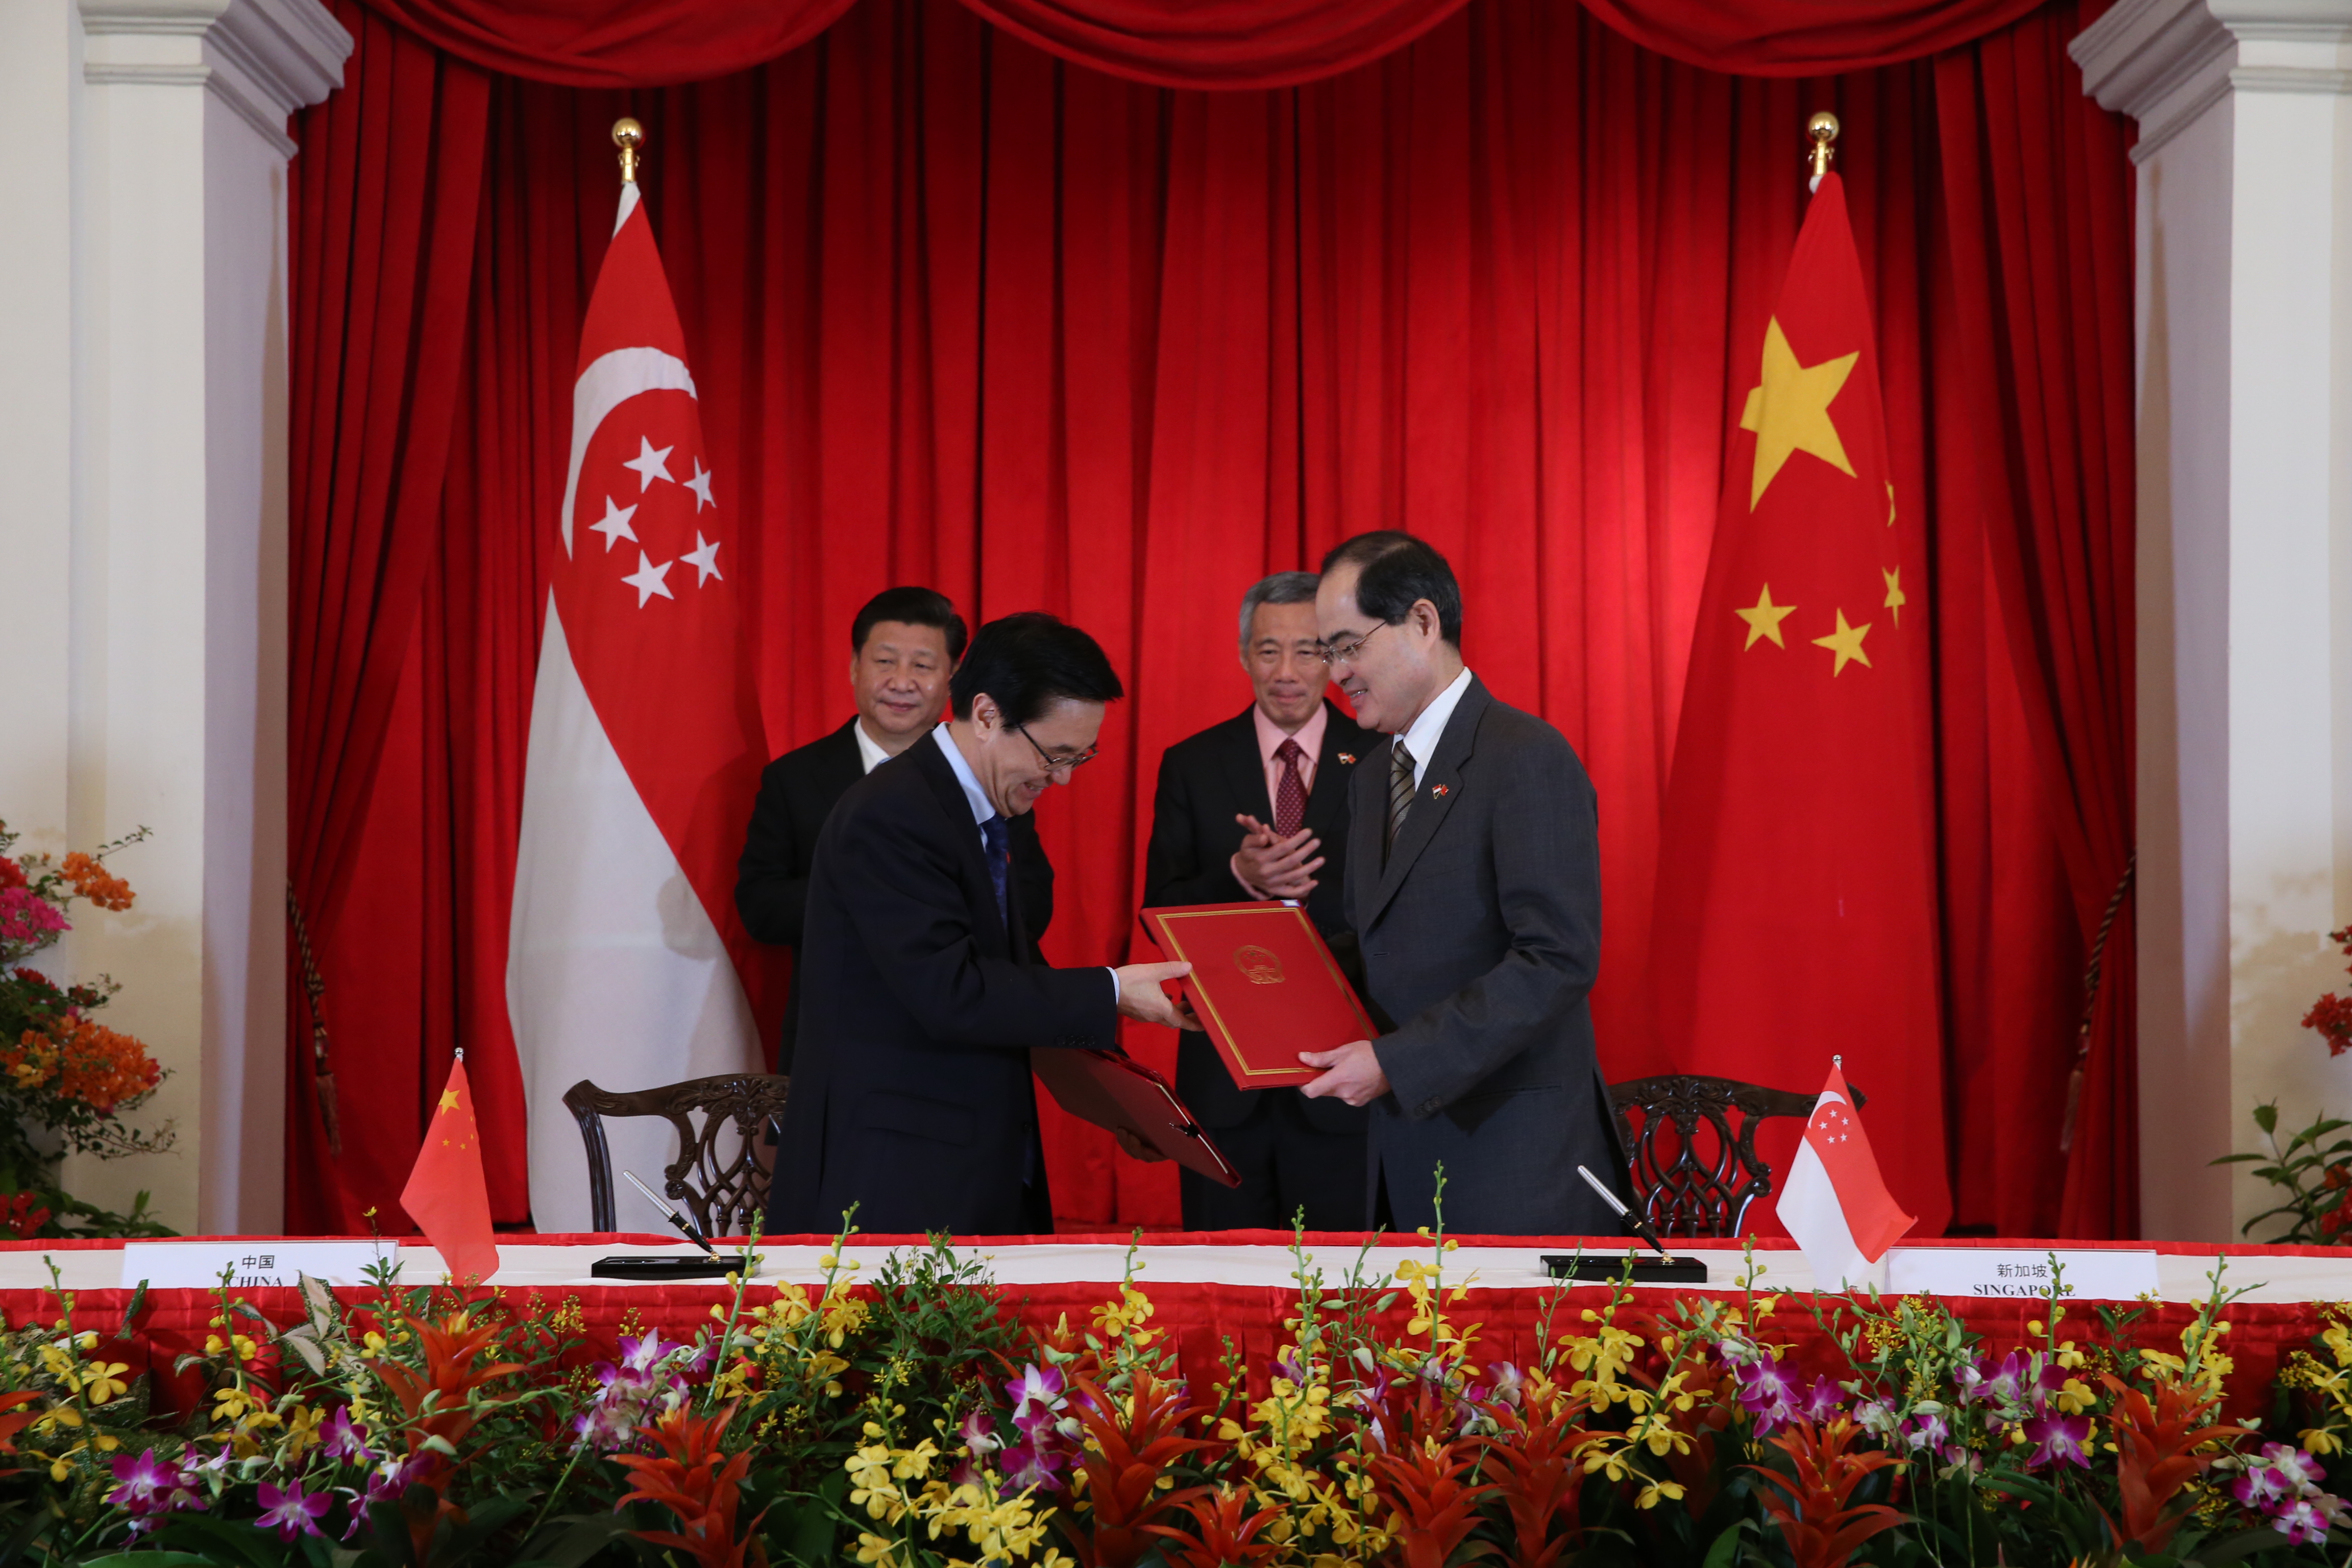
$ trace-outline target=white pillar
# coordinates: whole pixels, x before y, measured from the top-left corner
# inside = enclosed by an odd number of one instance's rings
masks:
[[[2298,1020],[2320,992],[2348,987],[2327,931],[2352,922],[2352,0],[2123,0],[2073,43],[2090,94],[2137,120],[2138,536],[2138,837],[2141,1141],[2144,1219],[2150,1237],[2223,1240],[2271,1200],[2244,1167],[2211,1168],[2213,1156],[2260,1147],[2252,1108],[2275,1099],[2284,1125],[2352,1112],[2352,1058],[2336,1064]]]
[[[282,1216],[286,616],[287,114],[336,88],[352,40],[314,0],[0,0],[0,101],[11,104],[13,185],[34,204],[7,230],[32,252],[29,286],[0,299],[0,570],[16,601],[37,600],[31,679],[0,681],[0,810],[40,848],[85,847],[145,824],[155,835],[114,862],[141,895],[128,915],[85,912],[58,967],[75,975],[110,972],[124,987],[104,1021],[142,1037],[173,1075],[148,1115],[177,1121],[178,1150],[153,1159],[68,1162],[68,1187],[116,1208],[146,1187],[166,1221],[183,1229],[268,1231]]]

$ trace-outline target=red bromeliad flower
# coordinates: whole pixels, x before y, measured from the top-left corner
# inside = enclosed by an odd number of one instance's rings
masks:
[[[1488,1407],[1501,1436],[1481,1439],[1514,1528],[1511,1568],[1549,1568],[1581,1533],[1579,1507],[1583,1474],[1578,1454],[1593,1436],[1576,1423],[1588,1410],[1584,1401],[1529,1394],[1528,1414],[1501,1403]],[[1563,1527],[1556,1537],[1550,1533],[1556,1521]]]
[[[735,1523],[741,1485],[751,1460],[748,1449],[728,1458],[721,1450],[721,1439],[740,1402],[733,1402],[713,1415],[698,1416],[686,1405],[666,1413],[647,1429],[663,1452],[660,1456],[614,1455],[613,1459],[634,1472],[636,1486],[619,1501],[646,1500],[666,1507],[680,1521],[680,1531],[633,1531],[647,1543],[685,1552],[704,1568],[765,1568],[766,1559],[757,1533],[764,1513],[752,1519],[739,1540]]]
[[[1170,1542],[1160,1550],[1177,1568],[1251,1568],[1270,1561],[1285,1549],[1282,1542],[1255,1539],[1287,1512],[1282,1506],[1268,1507],[1244,1519],[1243,1511],[1248,1500],[1246,1492],[1229,1488],[1219,1488],[1213,1499],[1194,1498],[1183,1505],[1196,1523],[1193,1531],[1155,1524],[1143,1525],[1143,1530]]]
[[[2221,1402],[2177,1383],[2158,1384],[2154,1402],[2109,1373],[2102,1380],[2118,1395],[2109,1418],[2118,1454],[2117,1479],[2125,1517],[2115,1531],[2122,1544],[2148,1553],[2160,1551],[2196,1507],[2196,1498],[2183,1494],[2189,1481],[2210,1467],[2221,1455],[2196,1453],[2206,1445],[2244,1435],[2246,1427],[2197,1425]]]
[[[1469,1486],[1462,1479],[1478,1458],[1478,1449],[1467,1443],[1444,1442],[1428,1436],[1370,1457],[1368,1466],[1380,1498],[1391,1512],[1391,1530],[1402,1568],[1444,1568],[1477,1522],[1478,1500],[1501,1489],[1495,1484]],[[1492,1546],[1482,1542],[1470,1550],[1470,1559],[1493,1553]]]
[[[1796,1471],[1794,1479],[1765,1467],[1748,1467],[1780,1493],[1759,1491],[1758,1499],[1780,1530],[1800,1568],[1842,1568],[1864,1542],[1905,1521],[1905,1515],[1883,1504],[1847,1505],[1853,1491],[1872,1472],[1898,1463],[1895,1456],[1881,1451],[1849,1452],[1849,1447],[1861,1432],[1851,1421],[1840,1417],[1824,1427],[1801,1420],[1768,1440],[1790,1458]]]
[[[1150,1526],[1162,1516],[1210,1492],[1206,1487],[1159,1490],[1160,1476],[1180,1456],[1214,1446],[1206,1440],[1178,1436],[1180,1426],[1201,1413],[1198,1407],[1183,1407],[1181,1385],[1161,1383],[1147,1367],[1135,1370],[1130,1394],[1124,1399],[1107,1394],[1090,1379],[1076,1378],[1071,1412],[1086,1430],[1087,1443],[1078,1463],[1087,1483],[1084,1523],[1076,1510],[1056,1516],[1081,1568],[1130,1568],[1153,1547]]]

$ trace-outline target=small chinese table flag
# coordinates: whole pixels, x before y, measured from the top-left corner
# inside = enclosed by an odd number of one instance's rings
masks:
[[[486,1281],[496,1274],[500,1262],[492,1226],[476,1118],[460,1051],[432,1114],[422,1146],[400,1200],[403,1207],[441,1255],[451,1279],[460,1285]]]

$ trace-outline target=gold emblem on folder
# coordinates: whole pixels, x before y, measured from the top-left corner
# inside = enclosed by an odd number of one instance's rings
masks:
[[[1275,952],[1262,946],[1252,944],[1239,947],[1234,952],[1234,963],[1244,975],[1255,984],[1282,984],[1285,978],[1279,958]]]

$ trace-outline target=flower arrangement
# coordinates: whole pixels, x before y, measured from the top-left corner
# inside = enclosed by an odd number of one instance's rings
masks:
[[[135,895],[127,882],[106,868],[106,858],[149,837],[144,827],[89,852],[68,852],[59,862],[38,855],[10,856],[19,837],[0,822],[0,1226],[15,1237],[171,1235],[147,1215],[143,1192],[129,1215],[114,1215],[68,1196],[58,1184],[58,1162],[68,1151],[110,1157],[167,1151],[174,1141],[170,1122],[150,1133],[134,1129],[124,1118],[149,1101],[165,1074],[139,1040],[100,1024],[91,1016],[120,989],[109,977],[61,985],[26,963],[72,928],[67,911],[77,900],[115,912],[131,908]]]
[[[2211,1163],[2256,1163],[2255,1176],[2278,1189],[2279,1202],[2245,1223],[2241,1234],[2251,1235],[2255,1226],[2283,1220],[2287,1228],[2268,1239],[2274,1244],[2352,1245],[2352,1137],[2344,1136],[2352,1121],[2322,1113],[2305,1128],[2289,1133],[2286,1144],[2279,1143],[2279,1112],[2275,1100],[2257,1105],[2252,1112],[2268,1150],[2223,1155]],[[2318,1032],[2333,1058],[2352,1047],[2352,998],[2330,992],[2320,996],[2301,1021],[2304,1027]],[[2329,932],[2329,941],[2352,957],[2352,927]]]
[[[143,1308],[102,1338],[61,1289],[54,1320],[0,1333],[0,1534],[26,1563],[215,1563],[255,1568],[537,1563],[1079,1568],[1681,1565],[2333,1563],[2352,1542],[2352,1517],[2326,1484],[2352,1440],[2352,1309],[2336,1308],[2281,1375],[2272,1431],[2219,1418],[2231,1299],[2220,1281],[2169,1350],[2138,1344],[2133,1309],[2032,1322],[2024,1343],[1990,1344],[1933,1300],[1822,1296],[1803,1304],[1755,1290],[1643,1306],[1624,1283],[1572,1313],[1566,1286],[1547,1297],[1528,1365],[1481,1361],[1442,1230],[1392,1274],[1369,1274],[1370,1246],[1335,1285],[1296,1243],[1297,1304],[1271,1364],[1250,1368],[1231,1343],[1208,1387],[1186,1380],[1130,1257],[1126,1279],[1083,1326],[1022,1327],[982,1268],[946,1242],[894,1252],[868,1285],[841,1258],[846,1224],[812,1287],[736,1279],[690,1339],[625,1321],[609,1357],[587,1342],[579,1300],[376,1285],[341,1295],[306,1280],[293,1321],[277,1322],[222,1285],[205,1346],[177,1364],[205,1389],[193,1416],[159,1415],[115,1349]],[[1800,1365],[1794,1322],[1831,1330],[1829,1362]]]

